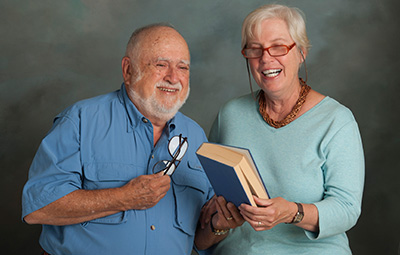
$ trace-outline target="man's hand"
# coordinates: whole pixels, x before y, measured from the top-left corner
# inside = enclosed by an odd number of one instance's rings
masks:
[[[210,221],[213,220],[213,225],[215,228],[222,229],[233,229],[243,224],[245,220],[244,219],[240,213],[238,209],[234,204],[230,202],[228,203],[225,199],[224,197],[220,196],[216,198],[216,205],[217,213],[213,216],[211,216]]]
[[[159,173],[150,175],[143,175],[131,180],[131,181],[122,187],[121,188],[123,195],[122,201],[124,210],[134,209],[139,210],[150,208],[156,205],[166,194],[170,187],[170,177],[166,175],[163,175],[163,171]]]
[[[232,229],[242,225],[245,222],[239,211],[237,207],[232,203],[227,203],[225,199],[221,196],[214,196],[209,202],[204,205],[201,212],[201,216],[199,220],[199,225],[197,228],[195,238],[195,244],[197,248],[201,250],[206,249],[218,242],[224,239],[229,234],[220,235],[216,235],[212,233],[211,226],[211,221],[214,228],[216,229],[223,230]]]

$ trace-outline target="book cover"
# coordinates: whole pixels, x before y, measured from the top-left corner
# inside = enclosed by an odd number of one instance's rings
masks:
[[[243,203],[250,204],[254,203],[254,200],[250,201],[247,196],[245,191],[237,175],[235,170],[230,166],[211,159],[200,155],[197,155],[202,165],[205,170],[207,177],[208,177],[216,195],[218,196],[222,196],[227,200],[225,201],[231,202],[237,206]]]
[[[212,143],[203,143],[199,148],[196,153],[212,185],[217,196],[223,196],[228,202],[232,202],[238,207],[241,203],[245,203],[256,206],[252,195],[262,198],[269,198],[269,196],[258,170],[249,150],[247,149]]]

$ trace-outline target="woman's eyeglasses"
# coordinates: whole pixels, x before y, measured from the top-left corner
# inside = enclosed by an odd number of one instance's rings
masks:
[[[182,134],[178,135],[180,136],[175,136],[170,139],[168,145],[168,151],[172,158],[172,160],[163,160],[159,161],[154,165],[153,169],[153,173],[157,173],[161,171],[164,171],[164,175],[172,175],[178,166],[186,152],[188,147],[188,144],[187,137],[182,137]]]
[[[241,51],[244,57],[248,59],[253,59],[262,57],[264,51],[267,51],[270,56],[272,57],[276,57],[283,56],[289,53],[289,52],[296,44],[297,43],[293,43],[293,44],[289,46],[285,45],[281,45],[273,46],[266,48],[257,48],[255,47],[245,48]]]

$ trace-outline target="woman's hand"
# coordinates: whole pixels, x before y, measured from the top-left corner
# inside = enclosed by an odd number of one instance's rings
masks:
[[[250,205],[244,204],[240,205],[239,208],[241,214],[246,221],[257,231],[261,231],[270,229],[274,227],[280,223],[288,223],[292,221],[294,216],[297,211],[297,207],[294,202],[290,202],[280,197],[269,199],[261,199],[254,196],[254,200],[259,207],[254,207]]]

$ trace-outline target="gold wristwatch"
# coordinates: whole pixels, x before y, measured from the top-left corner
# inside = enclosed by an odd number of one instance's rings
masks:
[[[297,204],[298,210],[298,211],[294,217],[291,223],[292,224],[300,223],[302,220],[304,216],[304,213],[302,204],[300,203],[295,202],[296,206]]]

